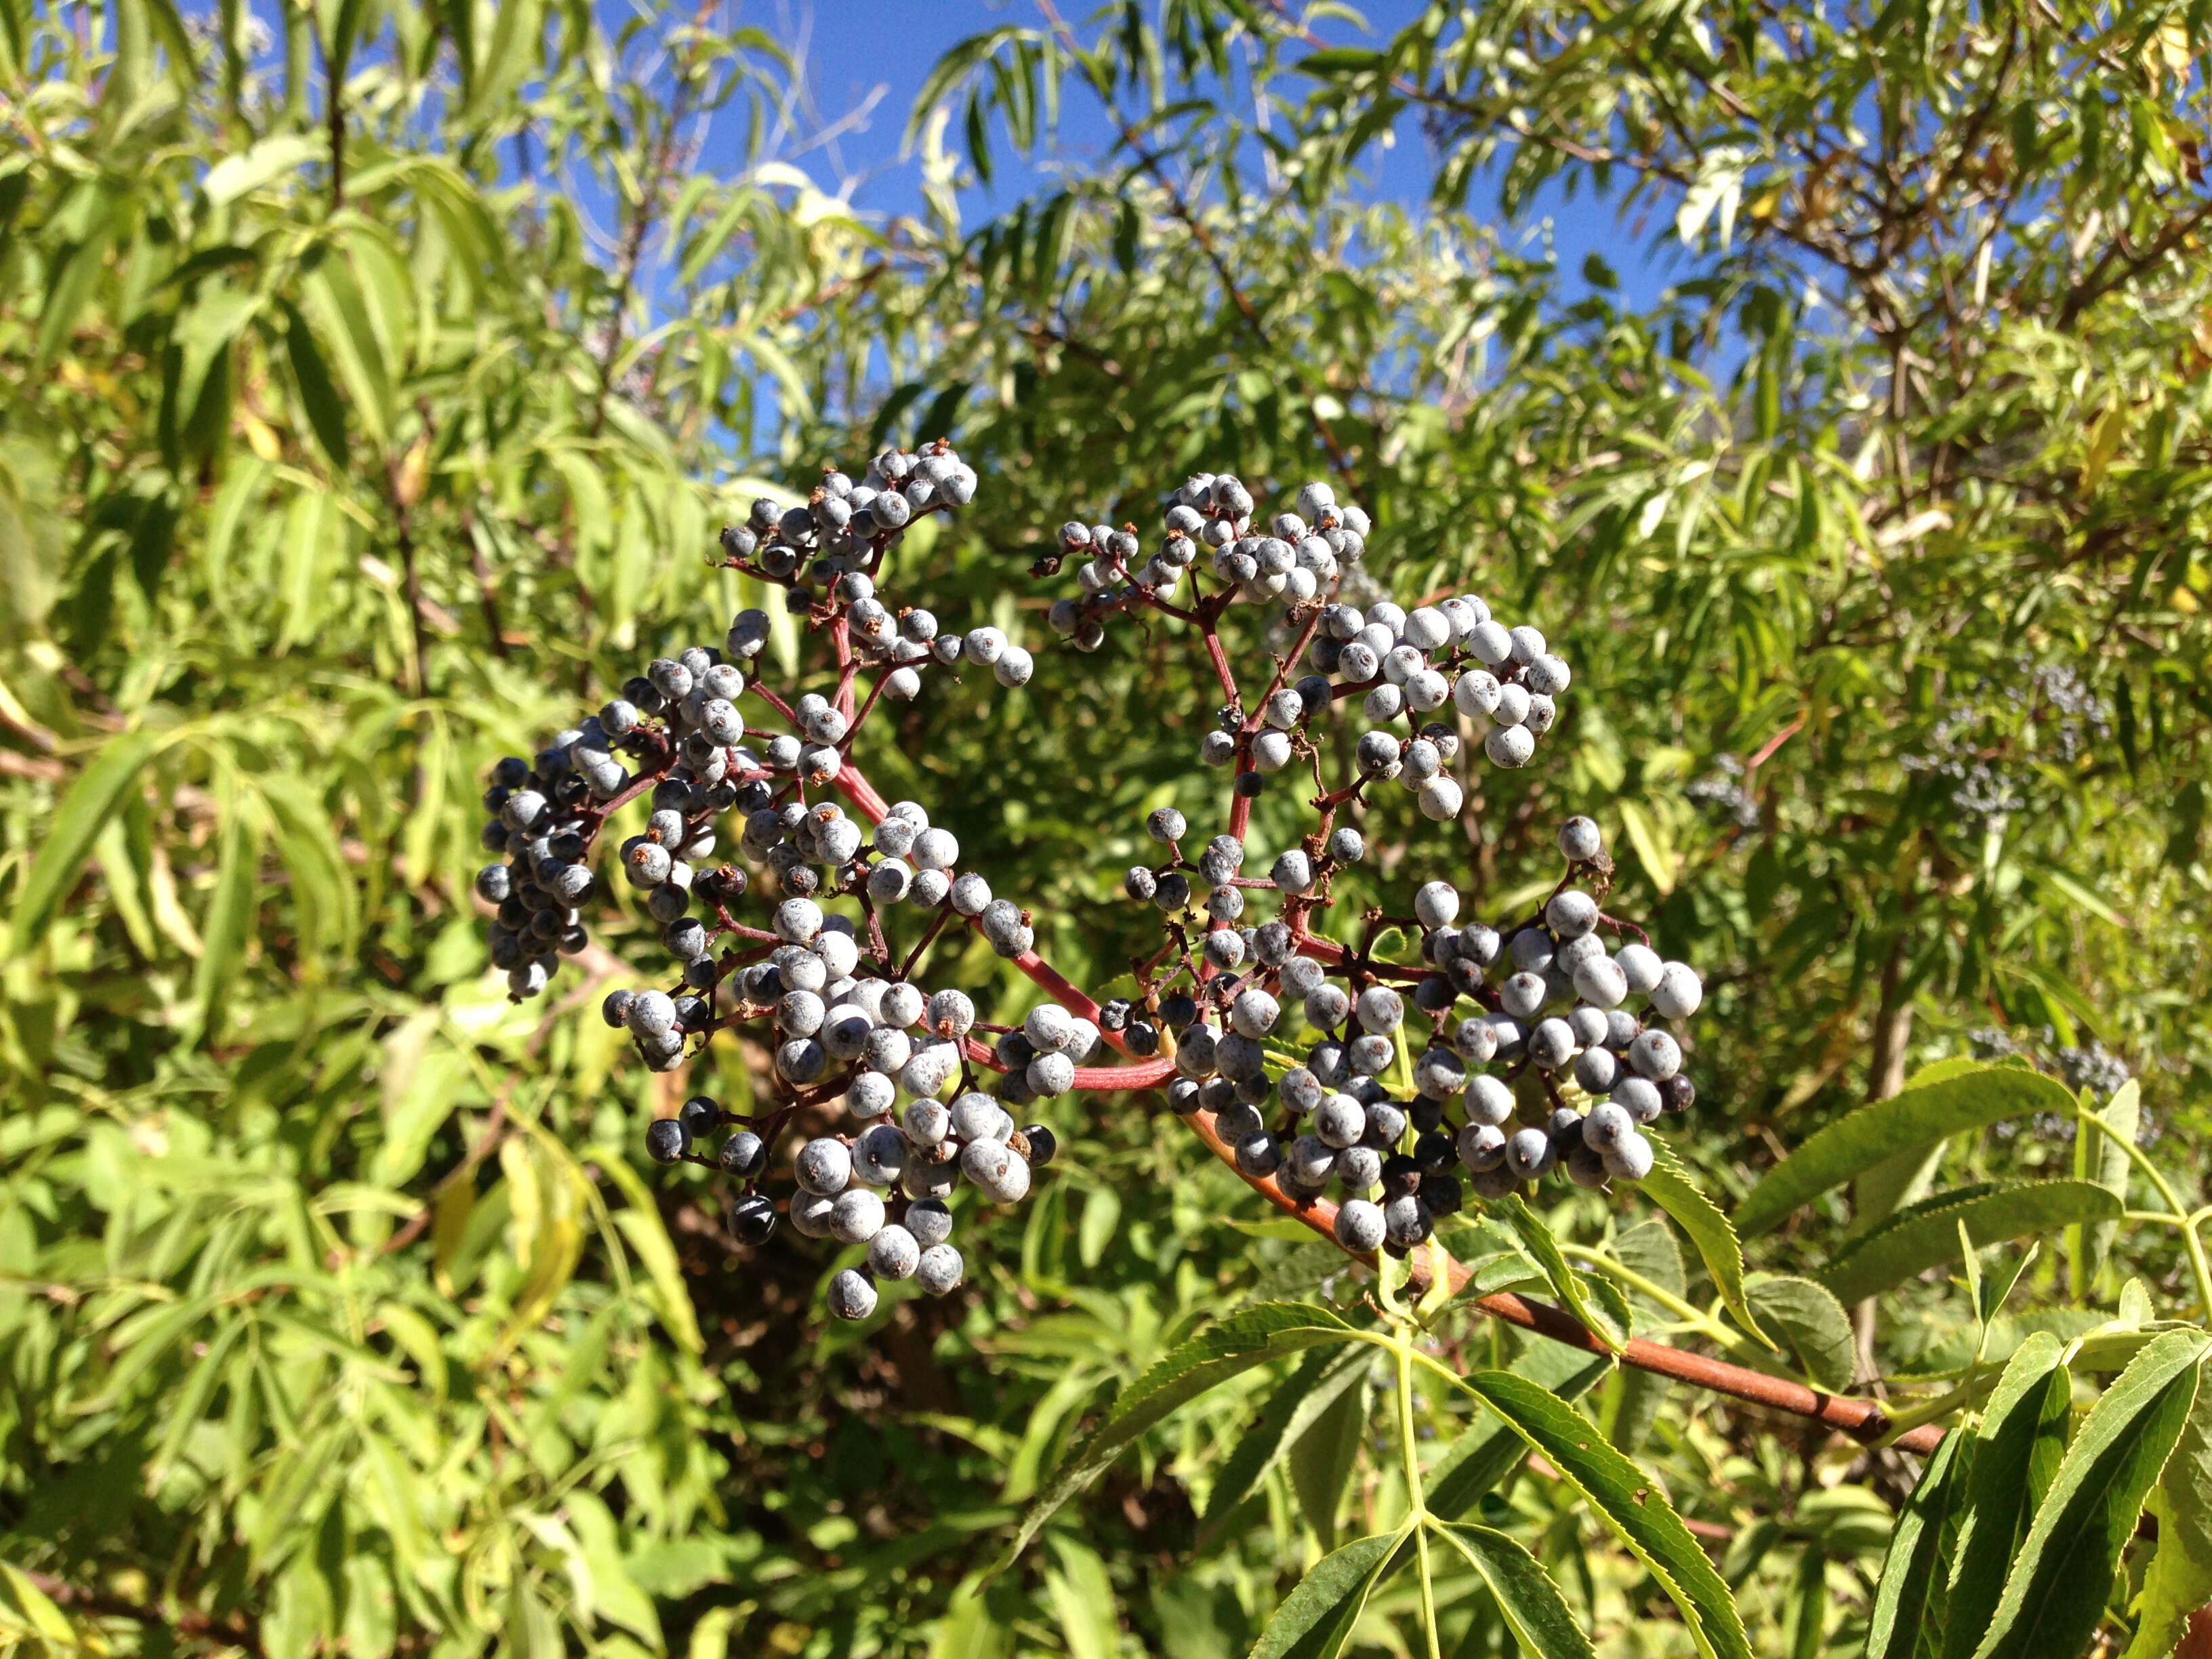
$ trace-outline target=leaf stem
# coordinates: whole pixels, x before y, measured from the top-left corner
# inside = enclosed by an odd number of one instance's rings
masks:
[[[1419,1464],[1413,1391],[1413,1362],[1414,1351],[1411,1341],[1401,1337],[1392,1345],[1396,1364],[1396,1389],[1400,1435],[1417,1557],[1423,1623],[1430,1659],[1442,1659],[1428,1534],[1431,1517],[1426,1505]]]
[[[2200,1302],[2208,1316],[2212,1316],[2212,1261],[2209,1261],[2197,1223],[2207,1212],[2186,1212],[2176,1189],[2131,1138],[2115,1133],[2100,1115],[2077,1102],[2075,1112],[2081,1125],[2095,1127],[2106,1138],[2119,1146],[2151,1183],[2173,1216],[2182,1218],[2181,1228]]]

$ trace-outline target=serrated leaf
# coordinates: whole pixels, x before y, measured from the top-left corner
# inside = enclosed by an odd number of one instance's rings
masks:
[[[1655,1135],[1646,1137],[1654,1150],[1653,1169],[1638,1186],[1680,1225],[1697,1249],[1723,1304],[1747,1333],[1771,1347],[1774,1344],[1759,1325],[1746,1294],[1743,1258],[1738,1232],[1689,1175],[1669,1146]]]
[[[1946,1659],[1965,1659],[1982,1636],[2002,1592],[2005,1574],[2029,1517],[2063,1459],[2070,1416],[2071,1380],[2063,1363],[2063,1343],[2051,1333],[2039,1331],[2016,1349],[1984,1407],[1949,1578],[1942,1653]]]
[[[1313,1351],[1270,1396],[1255,1425],[1238,1438],[1212,1489],[1199,1530],[1197,1548],[1210,1548],[1236,1511],[1249,1498],[1267,1476],[1347,1389],[1357,1388],[1374,1357],[1364,1346],[1348,1352]]]
[[[1599,1305],[1581,1278],[1568,1263],[1549,1229],[1517,1194],[1487,1206],[1487,1212],[1509,1228],[1539,1268],[1567,1310],[1610,1346],[1617,1349],[1626,1340],[1626,1333],[1620,1328],[1610,1310]]]
[[[84,866],[101,829],[118,807],[157,744],[153,735],[142,730],[121,733],[104,745],[63,798],[20,889],[11,929],[13,951],[20,954],[32,948]]]
[[[1486,1415],[1456,1439],[1425,1476],[1425,1500],[1432,1515],[1445,1521],[1459,1517],[1498,1483],[1528,1452],[1527,1442],[1519,1431]],[[1565,1401],[1573,1401],[1600,1382],[1615,1369],[1611,1359],[1590,1357],[1559,1345],[1541,1342],[1532,1346],[1512,1367],[1512,1371]]]
[[[2144,1500],[2181,1436],[2197,1391],[2202,1360],[2212,1335],[2191,1330],[2161,1335],[2144,1349],[2090,1409],[2038,1510],[1974,1659],[2041,1659],[2082,1651],[2094,1634],[2107,1600],[2121,1552],[2135,1532]]]
[[[1845,1304],[1880,1292],[1927,1268],[1960,1259],[1961,1224],[1978,1245],[2053,1231],[2073,1223],[2118,1218],[2120,1204],[2108,1190],[2089,1182],[2063,1180],[2007,1183],[1983,1183],[1940,1194],[1906,1208],[1852,1242],[1817,1274],[1818,1280]]]
[[[1353,1328],[1325,1310],[1300,1304],[1268,1304],[1243,1310],[1179,1345],[1122,1390],[1098,1426],[1071,1451],[1053,1480],[1024,1516],[1015,1539],[993,1570],[1001,1571],[1018,1556],[1052,1514],[1086,1486],[1136,1438],[1175,1410],[1221,1382],[1272,1360],[1325,1343],[1356,1340]]]
[[[1793,1352],[1802,1370],[1819,1386],[1838,1394],[1848,1389],[1855,1379],[1856,1365],[1855,1334],[1845,1307],[1828,1290],[1810,1279],[1788,1275],[1759,1274],[1747,1280],[1747,1291],[1752,1306]]]
[[[1250,1652],[1249,1659],[1335,1659],[1342,1651],[1383,1571],[1405,1534],[1360,1538],[1325,1557],[1305,1576],[1277,1610]]]
[[[2185,1428],[2147,1506],[2158,1521],[2158,1541],[2136,1607],[2139,1626],[2124,1659],[2159,1659],[2173,1650],[2187,1630],[2191,1613],[2212,1601],[2212,1393],[2201,1383]]]
[[[1699,1652],[1711,1659],[1751,1659],[1751,1648],[1727,1586],[1656,1484],[1604,1439],[1589,1419],[1552,1394],[1508,1372],[1485,1370],[1459,1379],[1462,1387],[1481,1401],[1552,1462],[1652,1574],[1675,1604]]]
[[[1939,1444],[1893,1531],[1870,1612],[1863,1659],[1914,1659],[1925,1636],[1941,1626],[1943,1577],[1942,1555],[1947,1524],[1966,1494],[1976,1442],[1962,1430],[1953,1430]]]
[[[1504,1534],[1467,1522],[1441,1524],[1437,1530],[1455,1546],[1491,1591],[1498,1610],[1523,1653],[1537,1659],[1594,1659],[1595,1650],[1570,1613],[1558,1589],[1539,1563],[1523,1547]]]
[[[1741,1237],[1754,1237],[1775,1226],[1793,1210],[1888,1158],[1934,1144],[1954,1133],[2046,1110],[2072,1115],[2074,1097],[2057,1080],[2020,1067],[1988,1064],[1960,1070],[1951,1061],[1924,1083],[1917,1077],[1900,1094],[1862,1106],[1815,1134],[1772,1170],[1734,1210],[1734,1223]]]

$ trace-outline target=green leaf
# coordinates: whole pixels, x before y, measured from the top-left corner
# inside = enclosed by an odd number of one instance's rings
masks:
[[[2063,1343],[2050,1332],[2038,1332],[2015,1350],[1984,1408],[1948,1583],[1948,1602],[1942,1653],[1948,1659],[1964,1659],[1979,1640],[2002,1595],[2006,1573],[2030,1514],[2053,1478],[2063,1455],[2070,1417],[2071,1379],[2063,1363]]]
[[[682,1346],[696,1354],[705,1350],[692,1298],[653,1193],[624,1156],[613,1147],[599,1146],[586,1155],[621,1188],[629,1207],[615,1212],[615,1223],[644,1263],[657,1294],[664,1325]]]
[[[1944,1572],[1942,1555],[1947,1523],[1964,1497],[1977,1443],[1972,1436],[1954,1429],[1939,1444],[1894,1528],[1870,1612],[1863,1659],[1915,1659],[1924,1633],[1932,1632],[1940,1621]]]
[[[222,206],[277,178],[327,154],[327,142],[319,135],[312,137],[295,133],[279,133],[259,140],[243,151],[228,155],[211,167],[201,181],[201,188],[212,206]]]
[[[343,402],[308,322],[296,307],[288,302],[283,304],[287,350],[307,418],[320,447],[334,465],[343,469],[349,457]]]
[[[1838,1394],[1850,1388],[1856,1376],[1856,1355],[1854,1331],[1844,1307],[1828,1290],[1810,1279],[1788,1275],[1758,1274],[1750,1279],[1746,1288],[1751,1305],[1790,1349],[1803,1373],[1821,1388]]]
[[[1528,1451],[1527,1442],[1519,1431],[1485,1416],[1459,1437],[1427,1474],[1425,1499],[1431,1515],[1446,1521],[1458,1517],[1500,1482]],[[1513,1372],[1566,1402],[1579,1398],[1614,1370],[1614,1361],[1590,1357],[1559,1345],[1540,1343],[1532,1346],[1511,1368]]]
[[[2212,1334],[2189,1331],[2168,1333],[2147,1346],[2091,1408],[2036,1514],[1975,1659],[2041,1659],[2082,1651],[2093,1636],[2106,1605],[2121,1552],[2136,1530],[2142,1504],[2180,1437],[2197,1392],[2201,1363]]]
[[[1737,1231],[1693,1180],[1669,1146],[1656,1136],[1646,1136],[1654,1150],[1654,1165],[1639,1188],[1658,1204],[1688,1236],[1704,1262],[1723,1304],[1750,1334],[1771,1347],[1773,1343],[1759,1324],[1746,1294],[1743,1258]]]
[[[159,745],[151,733],[131,730],[111,738],[70,787],[40,842],[38,853],[21,885],[12,924],[12,950],[19,955],[33,947],[82,869],[102,827],[119,806],[143,765]]]
[[[1251,1497],[1268,1474],[1317,1425],[1339,1398],[1362,1381],[1375,1356],[1364,1346],[1347,1352],[1314,1350],[1270,1396],[1256,1424],[1237,1439],[1235,1448],[1216,1480],[1199,1530],[1197,1547],[1210,1548],[1237,1510]]]
[[[2099,1127],[2085,1122],[2079,1127],[2081,1159],[2076,1170],[2113,1194],[2124,1208],[2136,1168],[2127,1149],[2136,1143],[2141,1121],[2140,1083],[2130,1078],[2095,1115]],[[2100,1269],[2118,1231],[2117,1223],[2103,1223],[2089,1230],[2090,1272]]]
[[[1548,1227],[1531,1210],[1517,1194],[1487,1206],[1487,1213],[1510,1228],[1525,1250],[1543,1272],[1547,1280],[1566,1309],[1609,1346],[1618,1349],[1627,1338],[1610,1313],[1596,1304],[1579,1275],[1570,1266]]]
[[[1290,1480],[1304,1512],[1326,1551],[1334,1547],[1336,1518],[1356,1462],[1370,1407],[1364,1368],[1354,1368],[1354,1386],[1337,1393],[1319,1413],[1310,1429],[1288,1451]]]
[[[1313,1568],[1279,1607],[1250,1652],[1249,1659],[1334,1659],[1340,1654],[1394,1551],[1407,1536],[1403,1533],[1359,1539],[1328,1555]]]
[[[1044,1576],[1048,1599],[1054,1614],[1054,1627],[1065,1640],[1071,1659],[1115,1659],[1121,1650],[1119,1627],[1112,1586],[1103,1561],[1095,1551],[1073,1538],[1057,1534],[1050,1542],[1058,1569],[1048,1569]]]
[[[1001,1571],[1016,1559],[1054,1512],[1091,1483],[1130,1443],[1177,1408],[1230,1378],[1279,1358],[1322,1344],[1356,1340],[1353,1328],[1322,1308],[1295,1304],[1267,1304],[1243,1310],[1181,1344],[1122,1390],[1103,1419],[1068,1455],[1049,1485],[1026,1513],[1014,1540],[993,1570]]]
[[[2136,1607],[2140,1623],[2124,1659],[2160,1659],[2179,1644],[2193,1611],[2212,1601],[2212,1393],[2201,1383],[2187,1423],[2147,1506],[2158,1521],[2158,1540]]]
[[[1437,1530],[1457,1547],[1492,1592],[1499,1612],[1524,1654],[1540,1659],[1594,1659],[1595,1650],[1569,1611],[1556,1585],[1530,1553],[1510,1536],[1487,1528],[1462,1522],[1441,1524]]]
[[[1983,1183],[1942,1194],[1906,1208],[1850,1243],[1817,1274],[1820,1281],[1845,1304],[1877,1293],[1925,1269],[1960,1258],[1961,1223],[1978,1244],[2048,1232],[2073,1223],[2118,1218],[2121,1206],[2108,1190],[2088,1182],[2062,1180],[2008,1183]]]
[[[1603,1439],[1588,1419],[1549,1392],[1508,1372],[1485,1370],[1460,1379],[1461,1387],[1480,1400],[1553,1464],[1646,1567],[1675,1603],[1700,1653],[1712,1659],[1751,1659],[1751,1649],[1727,1586],[1656,1484]]]
[[[258,869],[261,839],[256,812],[242,802],[234,802],[222,823],[216,882],[203,927],[204,950],[193,977],[193,995],[198,1007],[198,1026],[204,1040],[218,1043],[224,1032],[223,1018],[228,990],[244,961],[259,894]]]
[[[1774,1227],[1792,1211],[1882,1161],[1995,1121],[2051,1110],[2072,1116],[2073,1096],[2057,1080],[2015,1066],[1981,1065],[1966,1071],[1948,1063],[1925,1082],[1917,1077],[1899,1095],[1861,1107],[1815,1134],[1766,1176],[1734,1211],[1734,1222],[1741,1237],[1754,1237]]]

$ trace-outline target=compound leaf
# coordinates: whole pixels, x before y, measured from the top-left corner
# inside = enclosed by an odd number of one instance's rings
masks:
[[[1975,1659],[2027,1659],[2080,1652],[2088,1644],[2105,1607],[2120,1553],[2135,1532],[2144,1499],[2179,1441],[2197,1392],[2202,1360],[2212,1337],[2194,1330],[2167,1333],[2146,1346],[2090,1410],[2037,1511]]]

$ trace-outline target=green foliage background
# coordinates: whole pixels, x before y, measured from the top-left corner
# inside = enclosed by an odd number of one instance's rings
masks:
[[[580,3],[352,0],[294,9],[264,52],[243,9],[0,3],[0,1545],[10,1620],[97,1647],[302,1652],[1239,1653],[1328,1547],[1396,1524],[1396,1455],[1362,1379],[1218,1525],[1198,1522],[1274,1370],[1170,1418],[986,1589],[1013,1516],[1115,1388],[1210,1319],[1261,1299],[1358,1300],[1340,1260],[1280,1230],[1149,1099],[1065,1109],[1061,1171],[974,1251],[965,1299],[896,1302],[866,1330],[824,1328],[808,1250],[727,1251],[709,1184],[643,1163],[641,1123],[696,1086],[746,1098],[750,1055],[723,1050],[711,1078],[649,1079],[585,1006],[653,952],[641,917],[611,917],[574,997],[515,1009],[487,966],[468,892],[483,772],[750,599],[699,556],[747,499],[884,443],[951,434],[985,480],[975,507],[899,553],[902,595],[1041,650],[1027,693],[934,689],[867,762],[884,794],[924,799],[1002,888],[1033,896],[1047,957],[1103,992],[1141,937],[1115,894],[1146,806],[1219,811],[1194,752],[1212,704],[1171,637],[1124,626],[1096,658],[1053,649],[1029,566],[1064,517],[1153,522],[1157,494],[1194,468],[1236,470],[1266,501],[1321,475],[1375,514],[1370,562],[1400,596],[1469,586],[1544,628],[1579,676],[1543,765],[1475,775],[1463,834],[1372,812],[1380,893],[1449,875],[1501,914],[1547,874],[1555,820],[1590,811],[1620,854],[1626,908],[1708,975],[1692,1065],[1702,1098],[1675,1148],[1724,1206],[1826,1121],[1996,1026],[2040,1060],[2100,1042],[2130,1065],[2188,1194],[2204,1121],[2212,301],[2204,259],[2205,25],[2191,7],[1437,6],[1389,37],[1236,0],[1175,0],[1012,22],[948,58],[915,116],[933,210],[865,224],[774,149],[790,67],[765,35],[656,12],[612,33]],[[1908,1466],[1624,1372],[1591,1394],[1598,1419],[1709,1533],[1761,1654],[1856,1653]],[[1944,1247],[1874,1304],[1869,1352],[1893,1391],[2099,1322],[2129,1280],[2163,1313],[2203,1312],[2166,1234],[2099,1227],[2048,1240],[1987,1332]],[[2027,1121],[1868,1171],[1748,1246],[1753,1269],[1804,1274],[1860,1226],[1935,1189],[2100,1169]],[[1523,1474],[1480,1509],[1548,1565],[1608,1654],[1689,1652],[1654,1584],[1559,1484]],[[1638,309],[1601,265],[1562,272],[1496,231],[1552,179],[1620,203],[1625,230],[1671,248],[1680,280]],[[1106,106],[1123,149],[985,224],[958,221],[955,179],[1049,137],[1060,100]],[[1681,1282],[1646,1203],[1577,1198],[1548,1219],[1570,1244]],[[1408,111],[1431,140],[1436,195],[1419,212],[1375,201],[1364,171]],[[1451,1651],[1512,1650],[1471,1575],[1443,1609]],[[1438,1331],[1459,1370],[1538,1358],[1472,1315]],[[696,172],[685,135],[702,111],[754,138],[743,166]],[[1404,1651],[1411,1589],[1370,1603],[1356,1641]],[[980,947],[962,970],[1017,1009],[1036,994]],[[574,206],[580,179],[621,205],[611,246]],[[1424,1392],[1427,1433],[1455,1435],[1473,1407]],[[1647,1301],[1641,1328],[1711,1337]]]

